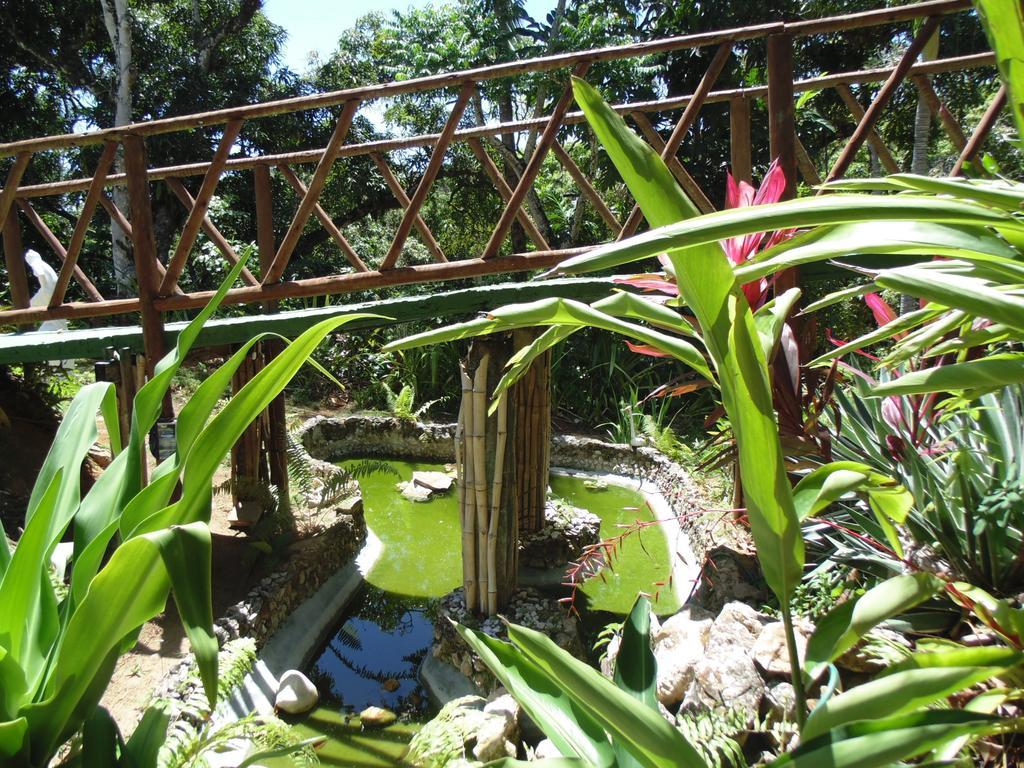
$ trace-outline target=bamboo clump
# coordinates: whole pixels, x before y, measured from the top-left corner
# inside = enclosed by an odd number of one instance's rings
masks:
[[[478,601],[477,593],[479,588],[476,577],[476,533],[474,489],[474,464],[471,459],[472,453],[467,444],[474,428],[473,419],[474,412],[472,398],[473,384],[464,366],[460,366],[460,374],[463,396],[460,410],[456,444],[457,480],[463,545],[462,549],[464,589],[467,607],[475,607]]]
[[[508,397],[503,393],[499,400],[497,412],[496,444],[487,545],[488,579],[488,598],[487,611],[490,616],[498,612],[497,543],[502,506],[502,497],[505,457],[508,427]]]

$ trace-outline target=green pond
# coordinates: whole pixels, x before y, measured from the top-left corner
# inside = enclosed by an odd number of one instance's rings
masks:
[[[321,706],[294,723],[304,736],[325,734],[330,740],[318,753],[323,766],[399,766],[406,746],[419,727],[415,720],[427,718],[426,697],[416,678],[416,670],[432,641],[431,602],[461,585],[461,562],[457,499],[454,492],[421,504],[402,498],[395,485],[410,480],[414,471],[442,471],[442,465],[391,461],[396,474],[376,473],[360,479],[367,525],[381,543],[381,554],[365,577],[367,583],[345,611],[320,654],[314,658],[307,671],[321,692]],[[613,568],[584,585],[577,601],[589,627],[598,627],[627,613],[638,592],[657,593],[656,610],[665,615],[680,608],[672,588],[656,586],[667,580],[672,561],[663,532],[655,526],[626,537],[619,546]],[[612,485],[599,489],[588,487],[582,478],[552,475],[550,481],[552,492],[574,506],[582,507],[600,516],[602,539],[617,536],[637,521],[651,521],[654,517],[640,493]],[[362,731],[356,713],[371,705],[408,713],[409,722],[400,722],[379,731]],[[268,762],[267,766],[291,765],[287,759]]]

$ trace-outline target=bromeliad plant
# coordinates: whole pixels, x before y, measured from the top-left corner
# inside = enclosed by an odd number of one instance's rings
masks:
[[[123,743],[108,715],[97,707],[119,655],[132,647],[143,624],[162,611],[171,592],[198,663],[204,688],[212,706],[217,690],[217,642],[213,634],[210,583],[211,538],[208,526],[212,479],[219,463],[247,426],[286,385],[328,334],[356,315],[327,320],[305,331],[214,415],[214,410],[240,364],[259,338],[252,339],[205,380],[179,414],[176,427],[177,451],[156,468],[148,485],[141,485],[142,450],[173,378],[207,319],[212,315],[245,263],[240,260],[207,307],[180,333],[175,348],[157,365],[153,376],[135,397],[130,433],[121,440],[114,389],[107,382],[85,386],[71,402],[30,496],[24,532],[12,553],[0,534],[0,763],[11,768],[47,767],[59,747],[85,724],[85,765],[153,766],[168,721],[158,710],[147,714],[129,742]],[[79,466],[97,438],[97,414],[104,420],[115,458],[85,496],[81,495]],[[59,596],[50,580],[49,566],[53,552],[68,530],[73,531],[74,549],[66,594]],[[172,494],[180,483],[180,497],[172,501]]]
[[[556,271],[573,274],[612,267],[665,253],[683,304],[695,319],[695,328],[674,310],[622,292],[590,305],[564,298],[504,307],[466,324],[412,337],[390,346],[395,349],[537,325],[549,328],[513,359],[498,391],[512,383],[538,355],[582,326],[608,329],[675,358],[718,387],[735,436],[750,526],[766,581],[777,597],[786,633],[801,736],[801,746],[772,763],[778,766],[884,766],[941,749],[958,740],[1007,728],[998,718],[976,712],[931,710],[927,707],[1021,663],[1015,649],[961,649],[914,654],[899,669],[844,694],[832,696],[836,674],[832,662],[880,622],[942,591],[944,582],[928,574],[900,575],[837,607],[821,621],[801,659],[795,642],[791,598],[803,575],[804,557],[801,522],[823,511],[833,501],[853,491],[865,495],[876,517],[890,530],[906,515],[909,494],[892,480],[861,462],[838,462],[818,468],[791,487],[773,406],[768,359],[779,340],[789,302],[795,302],[799,291],[753,312],[741,286],[802,261],[831,257],[839,244],[816,237],[800,236],[767,250],[758,260],[733,267],[718,244],[721,239],[815,223],[827,225],[825,236],[864,220],[888,234],[886,223],[937,228],[942,235],[956,234],[958,225],[979,220],[1022,234],[1024,230],[1009,214],[954,200],[905,197],[896,201],[865,195],[840,195],[722,212],[700,217],[657,154],[638,139],[590,86],[577,79],[573,91],[590,124],[654,229],[644,235],[602,247],[561,264]],[[559,711],[563,733],[557,744],[571,764],[612,764],[593,745],[611,744],[645,766],[704,766],[704,761],[679,733],[641,702],[611,689],[598,673],[527,630],[509,627],[514,647],[490,643],[492,655],[484,657],[499,676],[511,669],[540,670],[524,684],[543,695],[552,723]],[[834,679],[813,711],[807,712],[805,688],[827,673]],[[876,248],[890,249],[892,243],[875,234]],[[582,742],[566,737],[581,730],[590,736]],[[582,710],[592,719],[581,724],[575,711]],[[984,241],[970,253],[983,253]]]

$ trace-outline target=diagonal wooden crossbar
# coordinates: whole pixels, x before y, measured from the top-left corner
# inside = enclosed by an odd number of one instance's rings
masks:
[[[686,135],[699,113],[731,54],[732,42],[720,44],[691,99],[687,104],[672,133],[659,151],[663,160],[668,161],[675,157]],[[703,212],[715,210],[702,191],[695,195],[699,188],[679,162],[678,167],[683,170],[683,177],[687,181],[680,180],[687,192]],[[635,233],[643,217],[638,204],[634,206],[618,235],[619,241]]]
[[[964,165],[975,157],[997,121],[1007,101],[1007,89],[1004,83],[998,91],[975,129],[953,168],[951,175],[957,176],[962,174]]]
[[[937,94],[928,75],[911,75],[912,81],[920,92],[933,117],[937,118],[948,136],[958,151],[962,151],[966,146],[967,141],[960,124]]]
[[[463,83],[450,114],[434,147],[426,169],[411,199],[380,269],[385,271],[393,268],[397,262],[405,242],[426,199],[427,195],[441,168],[444,156],[467,106],[476,89],[475,83]]]
[[[117,146],[116,142],[107,142],[98,161],[95,173],[67,249],[65,260],[61,269],[48,306],[53,307],[62,303],[74,272],[90,223],[103,192],[103,186],[116,154]]]
[[[497,256],[521,205],[540,170],[544,159],[556,137],[565,115],[573,99],[572,85],[570,80],[554,108],[546,124],[539,140],[510,199],[506,205],[483,251],[482,258],[489,259]],[[590,61],[584,61],[577,64],[572,73],[572,77],[583,77],[590,66]]]
[[[897,88],[908,73],[919,55],[938,28],[941,20],[939,16],[931,16],[925,20],[900,60],[880,89],[826,177],[826,182],[842,177],[850,165]]]
[[[324,209],[317,201],[313,208],[314,213],[324,228],[337,244],[348,261],[358,271],[368,272],[368,268],[328,213]],[[286,181],[302,200],[308,193],[308,189],[295,172],[287,165],[279,165],[278,169]]]
[[[208,214],[204,214],[200,224],[203,231],[232,267],[240,261],[240,257],[227,239],[216,226],[210,218]],[[168,179],[164,181],[186,210],[196,211],[197,199],[192,196],[182,182],[177,179]],[[241,271],[242,281],[251,286],[258,286],[259,282],[247,267],[243,267]],[[162,276],[165,282],[170,274],[169,270]]]
[[[821,184],[821,179],[804,145],[798,137],[794,137],[794,146],[796,154],[796,163],[801,175],[807,184],[814,186]]]
[[[410,209],[411,201],[405,190],[391,169],[383,155],[374,153],[371,157],[392,193],[406,212]],[[426,223],[418,214],[414,219],[414,223],[425,245],[439,263],[446,263],[449,261]]]
[[[27,219],[39,233],[58,257],[63,265],[69,262],[67,251],[59,239],[46,224],[30,204],[26,201],[18,199],[16,203]],[[76,264],[72,264],[73,275],[91,301],[96,302],[103,302],[103,297],[92,282]]]
[[[556,140],[552,145],[552,152],[563,167],[570,175],[579,187],[582,193],[595,209],[608,226],[613,234],[621,230],[621,224],[598,192],[590,182],[566,149]]]
[[[16,197],[18,196],[20,181],[32,157],[32,153],[26,151],[18,154],[7,175],[3,189],[0,193],[0,221],[6,221]]]
[[[276,283],[282,276],[302,232],[324,187],[333,164],[347,135],[360,104],[358,98],[346,102],[332,135],[318,163],[305,195],[300,202],[292,221],[267,272],[263,277],[263,285]]]
[[[159,295],[167,295],[177,283],[200,230],[207,219],[207,214],[214,192],[222,174],[231,149],[241,129],[243,121],[235,120],[226,125],[214,157],[210,164],[184,225],[173,255],[169,261],[166,272],[159,285],[158,291]]]
[[[488,153],[481,140],[477,138],[469,138],[467,143],[495,187],[504,203],[508,204],[512,197],[513,191],[498,167]],[[521,204],[516,211],[517,220],[536,247],[540,250],[547,250],[551,247]]]
[[[889,174],[900,173],[900,167],[873,126],[867,133],[867,142],[874,148],[879,160]],[[865,112],[864,108],[846,84],[835,85],[835,90],[845,104],[858,125],[864,120]]]
[[[665,151],[666,144],[646,116],[640,113],[635,113],[630,116],[643,133],[645,139],[655,151],[662,155],[671,172],[686,193],[702,213],[708,213],[715,210],[714,206],[697,182],[681,163],[675,154],[668,155]],[[618,234],[619,239],[633,234],[643,218],[642,214],[638,217],[633,217],[626,223]]]

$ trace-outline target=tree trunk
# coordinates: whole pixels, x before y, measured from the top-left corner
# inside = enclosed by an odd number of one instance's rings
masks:
[[[104,22],[113,48],[116,73],[116,86],[113,95],[115,109],[114,128],[132,123],[134,74],[133,67],[131,16],[127,0],[100,0]],[[120,297],[130,296],[134,273],[130,239],[118,224],[112,220],[111,233],[113,272],[116,294]],[[131,221],[131,213],[127,189],[123,186],[115,186],[112,191],[113,201]],[[115,160],[115,170],[121,174],[125,171],[123,153],[119,152]]]

